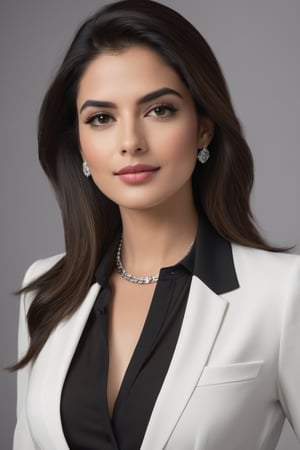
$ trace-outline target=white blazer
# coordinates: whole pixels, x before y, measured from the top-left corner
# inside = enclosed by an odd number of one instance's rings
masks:
[[[193,277],[182,327],[170,366],[155,405],[141,446],[141,450],[274,450],[286,417],[300,440],[300,256],[270,253],[233,244],[232,251],[235,270],[239,285],[225,293],[217,294],[197,276]],[[18,384],[17,423],[14,438],[14,450],[68,450],[60,417],[60,399],[65,376],[85,324],[100,288],[100,284],[94,283],[83,303],[70,320],[63,322],[54,330],[34,363],[19,371]],[[19,357],[23,355],[28,346],[28,336],[25,317],[32,298],[32,294],[22,295],[19,326]],[[61,257],[57,256],[34,263],[25,276],[25,284],[47,270]]]

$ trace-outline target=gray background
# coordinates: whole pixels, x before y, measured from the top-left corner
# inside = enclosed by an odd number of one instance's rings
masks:
[[[16,360],[18,300],[9,293],[18,288],[26,268],[34,260],[63,251],[63,235],[60,217],[53,195],[37,161],[36,122],[41,99],[79,23],[88,15],[107,2],[92,0],[47,0],[1,0],[0,11],[0,90],[1,174],[0,178],[1,208],[1,316],[0,338],[2,367]],[[298,177],[300,162],[299,142],[300,92],[299,86],[300,72],[300,0],[170,0],[161,1],[175,8],[189,19],[206,37],[222,66],[237,110],[253,153],[256,167],[256,181],[253,193],[253,211],[266,237],[274,243],[282,245],[295,244],[299,254],[300,232],[300,218],[299,207],[300,185]],[[2,449],[10,449],[15,417],[15,376],[1,370],[0,445]],[[300,448],[287,424],[277,450],[295,450]]]

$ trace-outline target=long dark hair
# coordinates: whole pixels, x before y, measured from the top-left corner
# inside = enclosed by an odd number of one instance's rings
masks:
[[[249,198],[253,182],[253,163],[251,154],[234,111],[225,81],[218,63],[208,44],[196,29],[178,13],[167,7],[150,0],[129,0],[115,3],[105,7],[84,23],[77,33],[54,80],[45,97],[40,111],[38,137],[40,162],[54,189],[61,209],[64,227],[66,254],[54,267],[24,288],[21,292],[35,290],[35,297],[30,307],[27,318],[31,342],[27,354],[11,370],[19,369],[36,358],[51,332],[59,322],[71,316],[82,302],[92,282],[95,269],[107,247],[111,242],[121,222],[118,207],[101,192],[91,180],[83,176],[78,135],[76,100],[79,82],[89,63],[104,50],[120,51],[134,44],[147,46],[159,53],[178,74],[189,89],[193,97],[198,114],[210,117],[215,125],[215,132],[210,147],[212,157],[206,165],[196,164],[192,181],[195,203],[198,209],[203,211],[219,233],[231,241],[252,247],[273,250],[261,237],[254,223],[249,206]]]

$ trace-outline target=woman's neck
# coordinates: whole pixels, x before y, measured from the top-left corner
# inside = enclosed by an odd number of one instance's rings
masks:
[[[186,255],[196,235],[199,221],[199,217],[196,209],[192,201],[190,205],[186,204],[179,208],[178,205],[165,206],[144,210],[132,210],[120,208],[123,227],[123,242],[121,258],[125,270],[137,276],[151,275],[159,272],[160,268],[176,264],[179,261]]]

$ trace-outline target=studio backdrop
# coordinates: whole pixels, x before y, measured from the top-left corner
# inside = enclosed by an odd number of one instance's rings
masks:
[[[98,0],[52,0],[48,2],[37,0],[2,0],[0,7],[0,88],[1,190],[1,272],[1,325],[0,330],[1,368],[11,364],[17,359],[17,342],[18,299],[11,294],[19,287],[26,269],[34,260],[64,251],[62,224],[54,196],[38,163],[36,132],[39,106],[46,89],[68,46],[79,23],[98,8],[109,2]],[[300,161],[299,139],[300,117],[300,91],[299,87],[300,69],[300,0],[169,0],[160,1],[178,10],[196,26],[208,41],[221,64],[230,89],[233,101],[254,157],[255,165],[255,183],[252,199],[253,211],[265,237],[274,244],[286,246],[296,245],[295,252],[300,252],[300,214],[299,209],[300,187],[299,177]],[[10,450],[15,419],[16,376],[1,370],[1,395],[0,448]],[[277,450],[295,450],[300,448],[290,428],[286,425]]]

